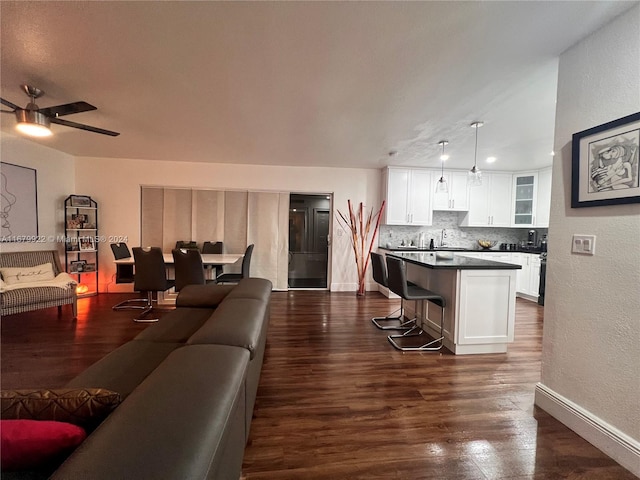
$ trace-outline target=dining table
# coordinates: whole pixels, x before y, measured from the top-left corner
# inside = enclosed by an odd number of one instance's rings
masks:
[[[223,254],[201,254],[202,261],[204,266],[223,265],[228,265],[233,264],[243,258],[244,254],[230,254],[227,253]],[[135,264],[133,256],[125,259],[114,260],[114,264],[127,265]],[[166,265],[173,265],[174,261],[172,253],[163,253],[163,258]]]
[[[222,254],[201,254],[202,261],[206,271],[209,272],[216,270],[212,268],[206,268],[222,265],[231,265],[241,260],[245,256],[242,254],[235,254],[226,253]],[[177,293],[172,289],[165,292],[158,292],[157,297],[157,303],[160,305],[171,305],[175,304]],[[169,277],[172,278],[172,273],[174,261],[172,253],[163,253],[163,259],[169,273]],[[133,256],[126,258],[113,261],[116,265],[135,265],[135,261]]]

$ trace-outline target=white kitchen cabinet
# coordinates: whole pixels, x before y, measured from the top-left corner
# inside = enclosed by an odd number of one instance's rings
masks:
[[[516,281],[516,291],[519,296],[533,300],[537,300],[539,292],[540,272],[540,261],[539,254],[525,253],[518,253],[519,262],[513,261],[513,263],[518,263],[522,266],[522,270],[517,270]]]
[[[537,201],[536,210],[535,226],[538,227],[548,228],[549,224],[552,181],[552,168],[541,170],[538,173]]]
[[[484,173],[483,178],[482,185],[469,187],[469,210],[461,222],[461,226],[479,226],[484,227],[488,226],[505,227],[511,227],[511,211],[512,197],[511,192],[513,179],[512,174],[502,173]]]
[[[469,194],[468,175],[466,171],[449,171],[445,170],[444,173],[433,171],[432,176],[434,180],[434,185],[442,175],[447,181],[448,192],[442,193],[436,193],[434,187],[433,202],[433,210],[466,211],[469,209]]]
[[[432,225],[431,191],[432,187],[432,178],[431,171],[424,169],[413,169],[390,167],[385,171],[385,194],[386,204],[384,218],[384,223],[390,225]]]
[[[524,227],[536,225],[535,221],[536,211],[538,176],[537,172],[528,172],[524,173],[518,173],[513,175],[513,217],[512,226],[517,227]]]

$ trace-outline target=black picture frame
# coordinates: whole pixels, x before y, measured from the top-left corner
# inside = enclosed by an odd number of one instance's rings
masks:
[[[94,238],[90,236],[82,236],[84,237],[79,237],[79,250],[82,251],[94,251],[95,249],[95,245]]]
[[[85,271],[85,267],[87,264],[86,260],[78,260],[74,261],[70,261],[70,267],[71,273],[81,273]]]
[[[91,207],[91,199],[89,196],[79,195],[72,195],[71,197],[70,195],[71,202],[70,202],[72,207]]]
[[[640,147],[640,112],[638,112],[574,134],[572,138],[572,177],[571,208],[576,208],[640,203],[639,151]]]

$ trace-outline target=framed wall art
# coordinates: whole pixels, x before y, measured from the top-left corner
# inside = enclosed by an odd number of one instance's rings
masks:
[[[640,142],[640,112],[573,134],[572,143],[572,185],[571,208],[640,203],[640,178],[638,169]]]
[[[0,221],[1,227],[0,242],[33,242],[38,241],[37,181],[37,173],[35,169],[3,162],[0,162]]]

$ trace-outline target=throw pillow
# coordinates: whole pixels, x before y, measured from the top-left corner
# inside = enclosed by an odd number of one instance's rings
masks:
[[[15,419],[48,420],[71,423],[87,430],[92,430],[100,424],[121,402],[120,394],[109,390],[96,388],[62,388],[60,389],[23,390],[8,390],[0,392],[0,415],[2,419]]]
[[[11,285],[36,282],[53,280],[55,277],[52,264],[50,263],[43,264],[30,267],[7,267],[0,269],[0,272],[4,281],[7,285]]]
[[[2,471],[33,470],[56,461],[60,462],[69,454],[86,438],[86,434],[82,428],[66,423],[50,421],[22,420],[0,420],[0,460]]]

